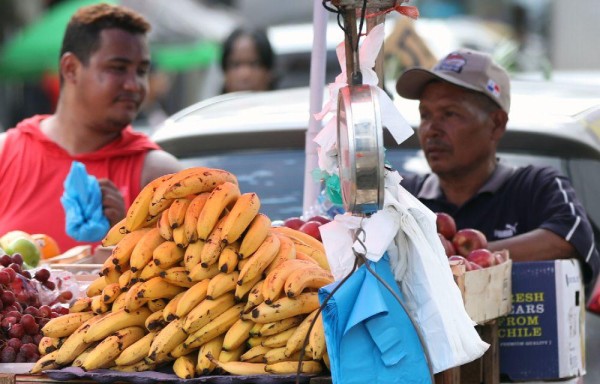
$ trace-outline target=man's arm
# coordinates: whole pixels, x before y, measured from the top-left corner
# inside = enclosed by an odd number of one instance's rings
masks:
[[[184,168],[182,164],[172,155],[162,150],[153,150],[146,155],[141,180],[141,189],[150,182],[155,179],[166,174],[178,172]]]
[[[578,254],[574,246],[561,237],[550,231],[543,229],[536,229],[529,232],[509,238],[490,242],[489,241],[488,248],[493,251],[498,251],[504,249],[509,249],[511,260],[518,261],[536,261],[560,259],[577,258]]]

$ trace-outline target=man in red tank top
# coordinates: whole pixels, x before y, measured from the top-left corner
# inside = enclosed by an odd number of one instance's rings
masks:
[[[146,136],[133,130],[130,124],[136,116],[147,92],[150,55],[146,34],[151,27],[144,18],[127,8],[105,4],[80,8],[71,19],[64,35],[59,64],[60,94],[56,111],[53,115],[38,115],[27,119],[0,135],[0,235],[11,230],[21,230],[31,233],[44,233],[56,239],[63,251],[80,244],[65,233],[65,213],[60,201],[64,190],[63,183],[74,160],[84,163],[88,173],[96,177],[101,187],[103,211],[112,226],[125,216],[126,210],[144,185],[155,178],[182,169],[177,159],[162,150]]]

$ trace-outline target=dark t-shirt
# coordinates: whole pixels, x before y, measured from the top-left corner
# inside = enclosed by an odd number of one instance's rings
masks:
[[[582,262],[585,282],[589,283],[597,274],[600,267],[600,257],[595,246],[593,230],[582,205],[576,197],[575,192],[569,180],[550,167],[529,166],[521,168],[510,167],[499,163],[496,169],[490,178],[475,196],[459,207],[447,201],[439,185],[439,178],[434,174],[404,176],[401,185],[415,196],[434,212],[445,212],[454,217],[458,229],[467,228],[475,228],[483,232],[490,241],[502,239],[525,233],[538,228],[546,229],[560,236],[569,242],[576,248]]]

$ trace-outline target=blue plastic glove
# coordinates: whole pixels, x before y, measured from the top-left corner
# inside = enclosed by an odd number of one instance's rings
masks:
[[[110,228],[110,223],[103,213],[101,189],[97,180],[94,176],[88,175],[84,164],[77,162],[73,162],[69,173],[64,182],[64,192],[61,198],[61,202],[64,208],[66,216],[66,231],[69,236],[78,241],[89,242],[94,242],[102,240]]]

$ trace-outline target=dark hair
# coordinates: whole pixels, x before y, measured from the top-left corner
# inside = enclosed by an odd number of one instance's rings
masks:
[[[72,17],[67,26],[63,39],[60,55],[61,58],[66,52],[72,52],[83,64],[88,64],[90,56],[99,48],[100,42],[100,32],[105,29],[116,28],[121,29],[133,34],[146,34],[151,28],[150,24],[144,17],[133,11],[124,7],[103,3],[80,8]]]
[[[267,35],[263,30],[253,30],[241,28],[237,28],[227,37],[222,46],[221,67],[223,71],[227,71],[228,62],[233,50],[233,46],[236,40],[241,37],[246,36],[250,37],[254,42],[258,53],[261,66],[269,70],[273,70],[275,62],[274,53]]]

